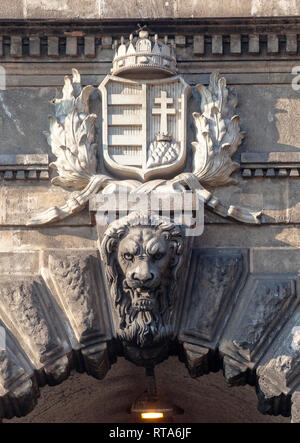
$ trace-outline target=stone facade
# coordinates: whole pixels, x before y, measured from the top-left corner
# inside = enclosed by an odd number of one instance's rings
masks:
[[[88,1],[83,10],[82,2],[38,2],[26,0],[0,6],[0,57],[6,84],[0,92],[0,280],[0,331],[4,340],[0,347],[0,418],[26,415],[35,407],[41,386],[58,384],[67,379],[73,369],[102,379],[121,355],[137,365],[150,367],[174,355],[185,364],[191,376],[196,377],[222,369],[227,383],[233,386],[248,384],[255,386],[261,413],[287,416],[299,423],[299,327],[299,247],[300,133],[297,125],[299,102],[297,77],[300,67],[298,1],[264,2],[226,2],[194,3],[188,6],[179,1],[128,2],[117,9],[112,1]],[[143,128],[145,145],[152,143],[149,158],[144,159],[147,176],[132,168],[127,157],[116,167],[105,155],[104,145],[124,145],[123,121],[115,134],[106,128],[116,126],[114,114],[106,111],[105,98],[111,106],[137,105],[132,98],[114,102],[117,88],[109,95],[109,80],[103,81],[122,52],[125,36],[127,52],[132,40],[128,35],[135,32],[142,19],[153,37],[154,55],[170,46],[176,55],[182,107],[176,109],[175,83],[167,89],[168,79],[155,79],[154,107],[149,106],[146,94],[140,104],[145,116],[152,115],[162,128],[156,140],[149,138],[150,128]],[[205,204],[203,233],[191,239],[173,224],[160,230],[150,221],[134,223],[121,217],[115,224],[101,228],[97,221],[98,198],[104,188],[110,197],[121,181],[135,191],[146,194],[154,183],[166,190],[193,190]],[[127,246],[135,241],[146,256],[150,247],[161,255],[132,267],[122,262],[122,256],[133,262],[136,252]],[[149,87],[152,82],[130,77],[122,81],[136,90]],[[173,130],[172,113],[183,123],[184,131]],[[154,294],[159,290],[162,305],[157,309]],[[133,294],[131,300],[121,303],[124,292]],[[132,127],[125,140],[135,140]],[[130,328],[129,320],[138,327],[135,335]],[[186,153],[181,162],[179,153],[185,149]],[[141,40],[149,38],[142,29]],[[163,120],[163,104],[168,115]],[[131,118],[130,126],[140,124]],[[133,305],[138,314],[129,311]],[[175,284],[160,283],[165,279]]]

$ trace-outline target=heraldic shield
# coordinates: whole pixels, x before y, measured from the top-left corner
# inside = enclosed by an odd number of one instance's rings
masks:
[[[181,171],[185,164],[186,158],[186,124],[187,102],[191,87],[179,76],[152,80],[134,80],[113,76],[107,76],[99,87],[102,97],[102,129],[103,133],[102,142],[104,165],[114,175],[125,178],[135,178],[145,181],[155,178],[169,178]]]

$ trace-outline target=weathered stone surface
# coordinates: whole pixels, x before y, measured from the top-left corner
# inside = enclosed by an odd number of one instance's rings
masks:
[[[88,374],[100,380],[104,378],[111,366],[111,364],[106,344],[102,343],[103,344],[92,345],[86,348],[82,349],[81,353],[83,357],[85,369]]]
[[[112,333],[105,298],[104,282],[101,276],[97,253],[91,251],[67,253],[61,251],[44,256],[43,270],[44,280],[38,275],[37,264],[28,266],[28,272],[35,275],[15,275],[12,281],[10,270],[3,267],[1,274],[1,290],[0,322],[1,332],[0,367],[0,416],[8,418],[27,414],[35,406],[39,394],[38,387],[45,384],[54,385],[59,384],[69,376],[71,369],[76,368],[102,380],[112,363],[105,343],[111,339]],[[25,251],[24,256],[31,257]],[[38,253],[31,253],[36,258]],[[22,253],[19,253],[19,262]]]
[[[278,328],[278,314],[282,314],[293,301],[294,291],[294,287],[288,282],[275,282],[274,284],[269,282],[260,282],[257,287],[254,294],[255,299],[252,306],[248,306],[247,314],[242,323],[238,338],[234,340],[234,344],[237,348],[239,353],[244,357],[250,360],[254,353],[255,347],[259,345],[270,325],[274,325],[275,320]]]
[[[273,151],[296,152],[299,148],[299,128],[294,127],[292,116],[298,114],[298,92],[294,90],[289,84],[284,87],[280,87],[273,85],[268,87],[256,85],[251,88],[240,86],[235,86],[239,96],[243,98],[240,100],[239,111],[241,118],[241,125],[248,135],[241,148],[240,152],[275,152]],[[257,106],[261,102],[265,103],[263,107]],[[248,112],[249,109],[256,109],[256,112]]]
[[[184,360],[191,376],[192,377],[198,377],[202,375],[207,374],[212,370],[210,363],[210,349],[188,343],[183,343],[184,355]]]
[[[22,418],[14,418],[10,420],[3,420],[4,424],[15,423],[111,423],[111,426],[117,426],[117,423],[132,423],[132,417],[127,411],[128,405],[133,403],[144,388],[144,369],[135,366],[121,358],[112,367],[105,379],[101,381],[92,378],[86,374],[73,373],[68,380],[59,386],[42,388],[37,406],[33,412]],[[156,368],[157,387],[160,393],[177,405],[184,409],[184,415],[176,415],[173,420],[173,424],[201,423],[205,424],[226,423],[289,423],[289,417],[263,415],[257,411],[257,400],[254,387],[248,386],[243,386],[233,389],[227,386],[221,372],[213,373],[196,379],[189,376],[185,367],[176,357],[171,357]]]
[[[282,276],[281,279],[277,276],[275,280],[275,276],[250,276],[244,289],[242,294],[247,294],[247,298],[241,296],[230,323],[223,338],[220,347],[221,352],[232,356],[243,363],[249,363],[249,367],[254,367],[255,363],[270,345],[278,333],[287,321],[294,310],[297,299],[296,294],[295,280],[286,278]]]
[[[4,91],[0,91],[0,127],[1,133],[0,150],[1,154],[38,154],[47,153],[47,142],[42,132],[48,127],[48,116],[52,113],[52,108],[49,102],[57,93],[55,89],[47,88],[38,90],[29,88],[30,89],[9,89]]]
[[[30,274],[39,274],[39,263],[40,257],[38,251],[28,251],[26,252],[0,252],[0,271],[1,275],[7,274],[10,275],[19,274],[23,275]]]
[[[223,360],[223,371],[226,382],[231,386],[237,386],[244,385],[246,384],[248,380],[248,376],[249,368],[245,365],[244,365],[237,361],[232,359],[227,356],[225,356]]]
[[[101,7],[101,0],[86,0],[84,3],[78,0],[55,0],[50,2],[46,1],[30,0],[24,0],[24,11],[23,18],[39,18],[46,19],[50,18],[55,19],[97,19],[102,18]]]
[[[36,214],[40,212],[41,208],[48,209],[49,205],[59,205],[64,203],[70,196],[70,192],[50,185],[48,180],[43,183],[40,181],[35,184],[28,180],[23,188],[21,180],[17,185],[15,180],[8,186],[0,186],[0,198],[2,202],[0,209],[0,225],[4,226],[7,225],[23,226]],[[83,212],[71,220],[70,219],[66,221],[67,225],[91,225],[90,214]]]
[[[191,295],[183,309],[184,317],[181,325],[180,340],[185,340],[204,345],[207,342],[213,345],[220,335],[228,320],[232,306],[236,303],[236,299],[246,274],[248,266],[247,259],[247,254],[242,254],[241,251],[230,251],[226,250],[222,251],[195,251],[191,259],[190,280],[190,285],[187,290]]]
[[[290,248],[284,248],[260,249],[258,248],[253,250],[253,254],[254,272],[260,272],[264,273],[273,272],[291,272],[297,273],[300,265],[298,257],[297,250]],[[288,234],[287,232],[285,238],[287,238]],[[293,235],[293,232],[290,234]]]
[[[194,2],[188,3],[182,0],[152,0],[149,2],[138,2],[134,0],[129,1],[125,4],[121,4],[115,1],[103,0],[88,0],[84,4],[77,0],[56,0],[51,2],[34,0],[17,0],[8,5],[2,5],[0,11],[1,18],[19,19],[22,18],[64,19],[68,18],[72,19],[76,18],[87,19],[118,19],[119,17],[131,19],[187,18],[222,17],[289,16],[299,15],[300,11],[300,6],[297,0],[290,1],[262,0],[252,0],[248,2],[241,2],[237,0],[229,0],[224,4],[214,0],[208,3],[204,2]]]
[[[262,391],[266,397],[278,396],[282,393],[286,395],[290,394],[294,389],[298,387],[300,372],[299,356],[300,352],[299,340],[300,334],[300,321],[299,312],[294,314],[273,345],[266,354],[260,363],[257,368],[257,372],[259,379],[259,384]]]
[[[15,357],[9,351],[1,350],[0,353],[0,376],[1,396],[4,396],[8,392],[10,387],[19,379],[26,374],[25,370],[21,367],[19,365],[16,361]]]
[[[36,266],[38,263],[38,259],[36,255],[32,254],[32,251],[37,251],[51,249],[61,249],[62,244],[67,249],[84,249],[88,248],[95,249],[97,242],[97,235],[95,231],[92,227],[78,226],[75,234],[72,225],[68,227],[60,226],[57,230],[57,227],[48,228],[46,227],[38,232],[31,230],[21,229],[17,229],[13,231],[8,229],[3,229],[1,233],[1,265],[0,269],[2,273],[10,272],[14,268],[22,273],[22,269],[27,273],[35,273]],[[22,249],[21,256],[17,253],[11,252],[19,249]],[[29,252],[28,258],[23,253],[25,250]]]
[[[23,276],[11,282],[9,277],[2,277],[1,282],[1,317],[5,323],[15,334],[30,359],[37,369],[41,368],[45,362],[59,357],[66,352],[69,346],[65,339],[53,326],[53,314],[48,311],[50,303],[47,299],[47,291],[42,281],[38,278],[27,277]]]
[[[172,354],[178,354],[193,378],[221,368],[229,385],[254,384],[258,386],[259,408],[264,413],[291,415],[294,422],[299,421],[298,285],[300,233],[299,190],[300,169],[296,160],[299,149],[299,92],[292,88],[293,66],[298,63],[297,46],[297,13],[299,2],[250,1],[246,5],[235,1],[210,3],[173,1],[128,2],[117,7],[115,1],[90,1],[83,4],[69,0],[49,3],[28,0],[11,6],[11,13],[19,17],[57,20],[47,27],[36,22],[33,30],[24,23],[4,25],[0,40],[0,56],[6,71],[8,89],[0,93],[0,224],[1,324],[7,335],[7,348],[0,351],[0,416],[10,417],[27,413],[36,405],[39,385],[60,383],[75,369],[102,379],[119,354],[139,365],[156,364]],[[72,192],[90,184],[90,175],[108,172],[103,168],[101,127],[105,118],[97,88],[110,69],[115,47],[128,23],[119,19],[138,18],[139,23],[153,18],[154,31],[176,45],[179,74],[192,86],[192,96],[187,107],[187,171],[193,170],[197,177],[183,175],[174,186],[196,188],[207,204],[204,233],[194,244],[202,250],[193,252],[192,267],[188,269],[188,258],[184,257],[185,273],[179,273],[176,313],[169,341],[159,349],[135,348],[131,342],[122,348],[111,325],[106,286],[97,249],[102,230],[96,228],[94,214],[89,215],[87,191],[83,195]],[[68,215],[86,207],[83,212],[56,223],[38,228],[26,225],[30,219],[52,206],[57,217],[61,204]],[[12,159],[17,155],[47,155],[56,164],[59,175],[51,184],[55,171],[30,169],[29,157],[19,157],[21,164]],[[171,298],[151,325],[153,334],[169,325],[167,315],[173,315]],[[245,221],[245,214],[240,207],[247,207],[248,214],[262,210],[261,226],[251,226],[234,221]],[[59,97],[64,75],[71,72],[71,64],[82,69],[82,85],[92,84],[81,92],[79,74],[74,69],[72,83],[66,78],[62,101]],[[51,150],[41,132],[48,127],[47,114],[56,114],[56,127],[51,133]],[[148,299],[136,302],[147,321],[138,323],[139,331],[145,332],[149,323]],[[171,112],[176,109],[169,92],[164,98],[160,88],[152,99],[158,99]],[[70,24],[67,31],[59,21],[68,19],[71,10],[73,19],[97,19],[89,24]],[[173,116],[162,123],[162,110],[156,101],[157,122],[168,132]],[[251,153],[254,166],[246,161],[244,170],[232,172]],[[110,112],[107,126],[114,126],[120,112]],[[100,32],[95,22],[101,19],[114,20],[114,27],[105,22]],[[120,281],[114,295],[117,300],[127,288]],[[121,275],[123,258],[118,256],[116,274]],[[172,21],[178,18],[200,18],[184,26],[185,21]],[[269,156],[274,163],[258,161],[256,156]],[[225,75],[227,82],[216,74],[209,76],[217,68]],[[116,319],[117,331],[119,337],[125,328]],[[121,104],[126,103],[126,95],[117,90]],[[93,184],[97,192],[102,186],[97,176]],[[71,192],[54,185],[59,183],[71,187]],[[121,133],[109,134],[115,144]],[[236,86],[239,99],[238,108],[236,98],[231,86]],[[228,184],[233,177],[237,183],[221,188],[221,184]],[[167,27],[162,29],[157,19],[163,19]],[[55,96],[56,110],[48,103]],[[143,264],[153,268],[153,262],[141,260]],[[213,189],[199,189],[204,182]],[[286,20],[276,20],[275,15],[286,16]],[[239,148],[245,130],[248,135]],[[236,20],[223,20],[228,14]],[[145,294],[144,284],[137,288]],[[77,186],[72,187],[77,173]],[[124,134],[123,123],[118,130]],[[153,129],[148,125],[145,135]],[[213,24],[207,20],[213,14]],[[0,14],[7,6],[1,5]],[[133,127],[139,122],[132,119]]]
[[[44,254],[44,265],[47,270],[45,274],[49,283],[57,297],[60,304],[71,324],[72,329],[75,333],[78,342],[87,346],[108,341],[111,337],[109,315],[103,278],[99,264],[99,259],[96,251],[91,251],[89,255],[87,251],[78,252],[75,254],[60,251],[56,251],[49,254]]]
[[[300,390],[298,389],[293,393],[292,398],[292,423],[300,423]]]
[[[110,295],[111,309],[113,316],[116,335],[127,350],[128,358],[135,359],[134,354],[144,354],[146,362],[148,351],[152,360],[153,350],[163,348],[175,337],[178,318],[180,315],[178,307],[181,303],[179,296],[179,284],[183,281],[182,277],[187,272],[189,263],[188,242],[184,235],[183,227],[177,226],[168,219],[160,218],[134,212],[113,222],[105,232],[101,244],[101,254],[105,269]]]
[[[284,271],[290,268],[294,272],[298,272],[300,264],[297,253],[296,247],[300,244],[300,231],[298,227],[294,225],[263,225],[258,228],[251,229],[251,235],[247,237],[248,227],[241,225],[236,225],[233,230],[232,224],[225,224],[221,219],[209,219],[205,227],[205,229],[201,237],[197,239],[194,246],[206,248],[210,246],[214,248],[227,247],[235,247],[233,248],[247,247],[251,248],[251,254],[253,254],[254,259],[253,263],[255,272],[261,269],[264,272],[271,272],[273,268],[276,272],[280,272],[282,262]],[[222,230],[222,236],[215,235],[215,229]],[[276,257],[278,253],[278,260]]]
[[[5,3],[1,4],[0,14],[1,18],[3,18],[20,19],[24,17],[24,0],[15,0],[15,1],[10,3],[10,4]]]

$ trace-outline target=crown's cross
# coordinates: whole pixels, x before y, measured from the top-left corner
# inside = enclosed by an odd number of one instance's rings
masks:
[[[161,91],[161,95],[160,98],[155,98],[155,104],[159,104],[161,108],[152,108],[152,115],[159,115],[161,116],[160,125],[160,133],[166,135],[168,134],[167,120],[167,116],[170,115],[175,115],[177,111],[173,108],[168,108],[168,104],[172,105],[174,101],[173,98],[168,98],[167,96],[167,92],[165,91]]]

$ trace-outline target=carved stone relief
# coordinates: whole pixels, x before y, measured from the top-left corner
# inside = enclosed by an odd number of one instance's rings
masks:
[[[138,365],[154,365],[174,353],[184,362],[193,377],[222,369],[229,385],[251,384],[257,387],[260,410],[265,413],[290,415],[292,407],[297,418],[297,389],[299,385],[299,307],[297,275],[255,276],[249,271],[247,250],[194,250],[191,266],[182,231],[170,223],[150,225],[141,220],[136,225],[132,215],[113,223],[102,242],[102,253],[108,279],[112,281],[109,293],[104,290],[106,283],[97,251],[83,250],[79,253],[71,250],[43,253],[41,274],[21,275],[13,281],[7,276],[1,279],[2,296],[4,301],[0,312],[1,326],[6,332],[6,349],[0,352],[0,410],[2,418],[27,414],[36,405],[40,386],[59,383],[69,376],[70,370],[84,371],[97,378],[102,379],[119,356],[123,356]],[[188,274],[192,285],[183,286]],[[109,322],[109,308],[115,324]]]
[[[273,276],[255,276],[251,275],[244,290],[248,295],[247,299],[244,297],[237,308],[239,321],[231,325],[230,334],[233,338],[232,343],[229,350],[225,340],[220,349],[222,350],[226,348],[226,352],[241,361],[255,362],[259,359],[263,346],[267,346],[274,338],[274,334],[278,334],[280,329],[291,315],[298,303],[298,299],[296,289],[296,278],[291,278],[276,276],[276,280]]]
[[[0,177],[6,180],[26,180],[30,181],[41,180],[49,180],[49,160],[47,154],[38,154],[20,155],[2,154],[0,157]]]
[[[193,247],[193,240],[187,236],[185,223],[175,223],[174,218],[147,212],[131,212],[129,207],[128,213],[119,215],[110,225],[100,227],[96,220],[99,250],[78,249],[37,251],[33,265],[13,280],[9,274],[1,276],[0,325],[6,332],[7,348],[0,351],[0,418],[24,415],[33,408],[38,398],[40,385],[60,383],[75,369],[101,379],[120,355],[138,365],[150,368],[174,353],[183,361],[193,377],[222,369],[229,385],[249,383],[257,387],[260,411],[288,415],[292,409],[296,422],[299,415],[299,318],[298,275],[294,274],[261,274],[253,272],[252,253],[247,247],[204,249]],[[96,128],[97,115],[90,111],[90,97],[95,90],[92,86],[82,87],[79,72],[73,68],[73,78],[66,77],[62,97],[53,100],[55,115],[51,117],[47,140],[56,159],[49,165],[58,174],[51,179],[53,185],[74,191],[65,203],[34,214],[27,225],[35,229],[67,218],[89,206],[91,212],[96,211],[95,198],[100,195],[110,199],[120,191],[126,196],[148,195],[153,191],[184,194],[189,190],[214,213],[238,222],[258,225],[261,221],[261,212],[226,203],[214,195],[213,189],[236,184],[231,174],[240,167],[233,159],[244,137],[236,110],[237,96],[218,73],[212,73],[208,87],[200,84],[193,88],[177,74],[174,47],[149,36],[148,32],[141,30],[138,37],[131,36],[126,44],[122,41],[116,51],[111,75],[107,76],[96,91],[100,93],[102,102],[101,143],[97,145]],[[0,162],[0,171],[5,166],[4,178],[45,178],[48,171],[48,158],[12,158],[6,155]],[[188,147],[186,132],[189,96],[193,90],[200,108],[193,115],[196,140]],[[245,154],[242,158],[242,175],[253,167]],[[194,38],[194,52],[201,53],[201,40]],[[218,42],[215,38],[213,54]]]
[[[168,220],[151,218],[145,220],[145,214],[133,213],[113,223],[106,232],[101,246],[102,258],[104,263],[113,306],[116,335],[123,342],[125,347],[138,348],[144,348],[144,358],[147,359],[147,348],[159,347],[166,348],[168,341],[174,339],[175,333],[178,301],[180,289],[179,275],[183,273],[183,266],[187,267],[187,253],[183,230]]]
[[[33,226],[46,224],[63,219],[83,209],[92,196],[100,192],[109,194],[118,187],[134,193],[148,193],[152,191],[176,192],[189,190],[196,193],[212,211],[220,215],[248,223],[260,223],[260,213],[232,205],[225,205],[203,186],[221,186],[235,183],[230,176],[239,165],[231,159],[245,135],[239,128],[239,118],[235,111],[238,97],[227,87],[225,78],[216,73],[211,74],[209,88],[198,84],[196,88],[201,98],[200,113],[193,113],[197,141],[192,143],[191,168],[187,167],[186,124],[187,101],[191,89],[177,73],[174,63],[170,64],[170,46],[151,39],[146,31],[141,31],[138,38],[132,39],[126,45],[122,43],[116,53],[117,65],[113,65],[112,76],[107,76],[99,87],[102,100],[102,154],[103,166],[99,161],[97,170],[96,149],[94,127],[97,116],[89,112],[88,99],[94,87],[88,86],[82,88],[80,76],[77,70],[73,69],[73,80],[66,76],[62,99],[54,99],[55,117],[50,117],[50,129],[47,140],[57,160],[50,165],[57,170],[58,175],[51,180],[53,184],[79,190],[64,206],[54,207],[33,217],[27,224]],[[173,76],[166,79],[160,79],[167,68]],[[152,75],[153,80],[141,80],[145,72]],[[140,50],[142,44],[150,48],[148,54]],[[140,79],[129,81],[130,74]],[[156,164],[161,156],[160,167]],[[128,178],[120,181],[116,177]],[[141,63],[144,56],[148,60]]]
[[[186,308],[180,338],[184,341],[213,345],[217,342],[223,329],[226,325],[230,311],[236,302],[236,298],[244,284],[248,271],[248,260],[247,251],[225,251],[221,252],[211,251],[201,251],[195,250],[191,259],[191,263],[190,276],[188,290],[190,294],[189,301]]]

